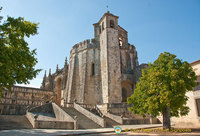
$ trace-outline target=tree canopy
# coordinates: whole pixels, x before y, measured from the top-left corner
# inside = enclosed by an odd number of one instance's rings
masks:
[[[35,57],[36,53],[36,49],[32,50],[28,47],[28,43],[25,40],[25,38],[29,38],[30,36],[35,35],[37,34],[38,24],[36,23],[32,23],[28,21],[24,20],[25,19],[21,17],[15,18],[11,17],[7,17],[6,21],[2,22],[2,17],[0,17],[0,95],[2,92],[2,88],[6,88],[10,89],[14,84],[19,83],[17,84],[25,83],[25,84],[29,83],[28,79],[29,80],[33,79],[39,73],[40,69],[35,69],[35,66],[37,62],[37,60]]]
[[[167,128],[170,129],[170,117],[174,116],[178,117],[180,116],[187,115],[189,111],[189,107],[185,106],[188,99],[186,92],[191,90],[197,85],[196,80],[197,78],[189,63],[176,58],[176,55],[171,54],[167,52],[160,54],[158,58],[153,64],[149,64],[147,68],[142,70],[142,76],[137,84],[133,94],[127,99],[128,103],[133,105],[130,109],[134,114],[138,114],[143,116],[147,115],[151,115],[155,117],[161,114],[163,115],[163,129]]]

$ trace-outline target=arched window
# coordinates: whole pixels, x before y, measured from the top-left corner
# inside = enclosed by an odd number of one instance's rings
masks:
[[[112,20],[110,20],[110,27],[112,28],[116,27],[114,25],[114,21]]]
[[[93,62],[91,65],[91,75],[94,76],[95,74],[95,66]]]
[[[102,32],[104,29],[104,21],[102,24]]]

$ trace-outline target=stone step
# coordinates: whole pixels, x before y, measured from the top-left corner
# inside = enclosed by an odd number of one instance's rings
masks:
[[[97,128],[101,128],[101,126],[97,124],[93,121],[78,111],[74,108],[72,107],[68,107],[70,108],[61,108],[72,117],[74,118],[76,115],[78,118],[78,125],[79,129],[90,129]]]
[[[25,115],[0,115],[0,130],[4,130],[15,129],[31,129],[32,127],[32,126],[28,120]]]

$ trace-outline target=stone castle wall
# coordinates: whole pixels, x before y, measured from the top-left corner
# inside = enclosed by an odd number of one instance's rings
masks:
[[[58,69],[54,74],[50,74],[45,79],[43,86],[46,84],[50,90],[53,90],[56,94],[56,100],[59,101],[58,98],[63,100],[61,103],[66,102],[72,102],[75,100],[80,103],[88,104],[92,104],[115,103],[126,102],[127,97],[128,97],[132,94],[136,84],[138,76],[141,71],[138,64],[137,52],[135,46],[128,43],[128,38],[127,31],[118,25],[118,17],[107,12],[103,16],[98,23],[94,24],[94,39],[86,40],[77,44],[73,46],[70,52],[69,64],[65,62],[65,67],[61,70],[66,72],[61,72],[60,73]],[[59,87],[59,77],[61,80],[61,87]],[[61,94],[58,88],[62,88]]]
[[[99,57],[100,53],[98,42],[97,42],[93,39],[89,40],[86,40],[78,44],[74,45],[70,53],[70,62],[69,66],[67,87],[66,88],[65,95],[67,99],[66,101],[69,102],[73,102],[74,99],[81,103],[85,103],[90,104],[99,103],[100,99],[99,100],[100,92],[100,83],[101,85],[100,78],[100,61]],[[94,65],[94,75],[92,75],[92,65]]]
[[[100,37],[101,47],[101,56],[102,54],[101,61],[101,65],[102,70],[104,69],[106,69],[106,73],[103,73],[103,70],[102,73],[102,81],[105,83],[101,85],[106,88],[102,90],[105,97],[106,95],[106,99],[104,99],[103,103],[114,103],[121,102],[122,98],[121,93],[122,95],[121,82],[121,71],[120,62],[121,64],[120,57],[120,53],[118,37],[118,30],[111,28],[107,28],[102,33]],[[106,77],[108,79],[104,81],[103,81]],[[107,54],[107,56],[104,56],[104,54]],[[106,65],[108,66],[103,66]]]
[[[54,92],[41,89],[28,87],[14,86],[10,89],[12,90],[3,90],[3,96],[4,97],[0,98],[0,114],[25,114],[27,109],[28,108],[41,105],[46,103],[47,102],[51,101],[51,97],[55,95],[52,93]]]

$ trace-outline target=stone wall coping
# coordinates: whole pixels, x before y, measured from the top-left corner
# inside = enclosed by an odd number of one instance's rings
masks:
[[[74,127],[74,123],[75,122],[71,121],[72,122],[68,121],[52,120],[46,120],[43,118],[45,120],[38,120],[34,118],[35,114],[32,113],[27,111],[26,116],[29,121],[33,127],[34,128],[60,128],[61,123],[65,123],[65,126],[61,127],[64,129],[73,129]],[[55,122],[56,124],[58,126],[55,126]]]
[[[34,129],[35,127],[34,114],[27,111],[26,114],[26,116],[29,121],[33,127]]]
[[[40,91],[51,92],[53,91],[51,91],[39,88],[29,87],[19,86],[15,85],[12,87],[13,89],[16,88],[29,89]]]
[[[59,110],[59,112],[61,112],[61,114],[63,114],[63,116],[65,116],[66,119],[66,121],[72,121],[72,122],[76,122],[76,120],[68,114],[64,110],[54,103],[52,103],[52,106],[54,110],[55,116],[56,116],[56,119],[60,120],[59,115],[57,114],[57,112],[55,112]],[[56,110],[56,111],[55,110]]]
[[[108,117],[120,124],[123,124],[123,118],[122,120],[121,116],[115,115],[108,112],[107,115]]]
[[[106,127],[106,124],[104,119],[94,114],[82,107],[76,103],[74,103],[74,108],[83,114],[87,117],[92,120],[99,125],[103,127]]]
[[[70,52],[70,54],[74,54],[74,53],[78,52],[91,48],[98,48],[99,47],[99,43],[95,40],[95,38],[91,39],[88,39],[78,43],[73,46]]]

